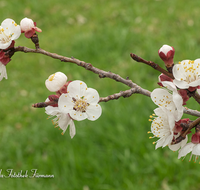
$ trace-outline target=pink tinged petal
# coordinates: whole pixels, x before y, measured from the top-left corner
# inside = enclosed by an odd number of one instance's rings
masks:
[[[85,119],[89,116],[85,113],[87,112],[83,112],[72,110],[69,112],[70,117],[75,120],[80,121]]]
[[[99,95],[97,91],[98,90],[96,90],[92,88],[87,88],[85,92],[85,94],[84,99],[85,99],[87,103],[92,104],[97,104],[99,101]]]
[[[200,156],[200,144],[196,144],[196,147],[195,145],[192,151],[192,154],[195,155]]]
[[[36,27],[34,27],[34,30],[38,32],[42,32],[42,30],[40,28]]]
[[[1,72],[0,78],[0,82],[3,78],[3,76],[6,80],[7,78],[6,66],[0,62],[0,74]]]
[[[71,96],[67,93],[68,94],[63,94],[59,97],[58,102],[58,106],[61,112],[67,113],[66,114],[71,112],[73,110],[74,104],[74,103]]]
[[[87,88],[87,85],[83,82],[79,80],[74,80],[76,81],[72,81],[68,86],[68,90],[67,90],[71,97],[77,98],[81,97],[85,95],[85,92]]]
[[[181,89],[185,89],[189,88],[189,84],[185,81],[181,81],[174,79],[173,82],[177,87]]]
[[[72,119],[71,120],[69,124],[70,126],[70,137],[73,138],[76,133],[75,125]]]
[[[24,32],[26,38],[30,38],[34,35],[32,34],[35,34],[35,30],[33,29],[32,29],[31,30]]]
[[[193,150],[193,147],[197,144],[194,144],[190,142],[190,143],[187,144],[179,150],[179,152],[178,159],[179,159],[184,156],[185,156]]]
[[[97,119],[101,116],[102,112],[102,109],[100,105],[98,104],[94,105],[89,105],[86,110],[86,113],[88,117],[88,118],[86,119],[91,120],[93,121]]]

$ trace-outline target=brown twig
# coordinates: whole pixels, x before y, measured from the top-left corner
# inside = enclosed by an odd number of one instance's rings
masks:
[[[200,117],[198,118],[194,121],[190,123],[188,129],[185,131],[178,137],[172,142],[172,144],[176,144],[180,142],[184,139],[185,139],[187,134],[188,134],[190,130],[198,124],[200,123]]]
[[[174,79],[173,75],[171,75],[173,74],[169,72],[160,67],[159,65],[151,61],[147,61],[140,57],[135,54],[131,53],[130,55],[132,58],[134,60],[138,62],[141,62],[146,64],[150,66],[156,70],[157,70],[171,78]]]
[[[14,47],[14,51],[16,52],[33,53],[37,53],[45,55],[51,57],[55,59],[58,59],[65,62],[69,62],[74,63],[79,66],[83,67],[88,70],[92,71],[94,73],[98,74],[100,78],[104,78],[105,77],[110,78],[118,82],[120,82],[130,87],[131,87],[131,89],[124,91],[102,98],[101,97],[99,102],[108,102],[106,101],[117,99],[122,96],[123,97],[128,97],[135,93],[142,94],[146,96],[150,97],[151,92],[147,90],[142,88],[136,84],[131,81],[127,76],[126,80],[119,75],[111,72],[107,72],[103,70],[99,69],[95,67],[91,64],[77,59],[73,57],[69,58],[70,57],[66,57],[53,53],[51,53],[42,49],[33,49],[21,46],[17,46],[19,47]],[[173,78],[172,74],[166,71],[153,62],[151,61],[147,61],[141,58],[134,54],[131,54],[131,57],[135,60],[139,62],[142,62],[149,65],[155,69],[159,71],[172,78]],[[198,116],[200,116],[200,112],[185,108],[184,113],[191,115]]]
[[[72,57],[72,58],[62,56],[55,53],[51,53],[42,49],[33,49],[21,46],[17,46],[19,47],[15,47],[15,52],[22,51],[20,52],[31,53],[36,53],[43,54],[47,56],[51,57],[55,59],[58,59],[64,62],[69,62],[74,63],[79,66],[83,67],[87,70],[89,70],[93,72],[94,73],[98,74],[100,78],[104,78],[105,77],[110,78],[118,82],[124,83],[126,85],[132,88],[136,87],[137,85],[130,80],[122,78],[120,75],[111,72],[107,72],[103,70],[97,68],[92,65],[93,64],[87,63],[85,62]]]

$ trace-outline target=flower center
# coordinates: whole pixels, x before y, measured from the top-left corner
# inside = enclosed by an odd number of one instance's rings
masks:
[[[89,106],[89,102],[88,104],[84,99],[84,96],[83,96],[79,99],[72,98],[74,102],[74,106],[73,109],[77,111],[84,112],[86,112],[87,106]]]
[[[194,61],[189,61],[188,64],[183,63],[183,67],[185,71],[187,74],[185,81],[189,83],[190,83],[198,79],[199,78],[199,74],[197,70],[198,66],[199,68],[199,63],[196,67],[194,64]]]

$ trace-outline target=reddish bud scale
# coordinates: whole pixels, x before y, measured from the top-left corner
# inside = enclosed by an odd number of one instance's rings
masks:
[[[65,82],[67,83],[63,85],[60,90],[59,90],[55,93],[59,96],[61,96],[61,94],[66,93],[67,93],[67,88],[70,82],[73,82],[71,81],[67,81],[69,82]]]

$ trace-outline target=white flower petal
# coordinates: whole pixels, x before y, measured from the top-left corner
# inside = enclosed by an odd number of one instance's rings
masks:
[[[164,45],[159,49],[159,53],[162,52],[166,55],[167,55],[167,54],[170,50],[174,50],[173,49],[171,46],[164,44],[166,45]]]
[[[179,152],[178,159],[179,159],[184,156],[185,156],[193,150],[193,148],[195,145],[195,144],[191,142],[187,144],[179,150]]]
[[[189,84],[188,83],[184,81],[180,81],[176,79],[174,79],[173,82],[177,87],[181,89],[185,89],[189,88]]]
[[[87,112],[83,112],[72,110],[69,112],[71,118],[73,118],[75,120],[80,121],[85,119],[89,116],[85,113]]]
[[[0,74],[1,72],[0,78],[0,82],[3,78],[3,76],[6,80],[7,78],[6,66],[0,62]]]
[[[200,156],[200,144],[196,144],[196,147],[195,145],[192,151],[192,154],[195,155]]]
[[[188,86],[195,87],[200,85],[200,78],[196,80],[188,84],[190,85]]]
[[[63,94],[59,97],[58,102],[58,106],[61,112],[66,113],[66,114],[73,110],[74,104],[73,100],[72,99],[72,98],[69,93],[65,93],[67,94]]]
[[[88,118],[86,119],[91,120],[93,121],[97,119],[101,116],[102,112],[102,109],[100,105],[98,104],[94,105],[91,105],[87,107],[86,113],[88,117]]]
[[[75,125],[73,120],[71,118],[70,124],[69,122],[70,128],[70,137],[73,138],[76,133]]]
[[[163,146],[163,144],[165,141],[165,137],[161,138],[157,141],[155,148],[156,149],[162,146]]]
[[[152,100],[156,105],[164,107],[169,110],[173,111],[175,110],[175,106],[172,102],[171,104],[172,100],[172,94],[170,94],[166,89],[162,89],[159,88],[155,89],[154,89],[151,94],[151,98]]]
[[[96,90],[92,88],[87,88],[87,90],[85,92],[85,97],[84,97],[87,102],[87,103],[92,104],[97,104],[99,101],[99,95],[97,91],[98,90]]]
[[[53,116],[57,115],[60,111],[58,107],[48,106],[46,107],[45,108],[45,113],[49,115],[53,115]]]
[[[74,80],[76,81],[72,81],[68,86],[67,90],[71,97],[78,98],[79,98],[85,95],[85,92],[87,88],[87,86],[84,82],[79,80]]]
[[[180,79],[185,80],[187,75],[186,76],[185,71],[182,65],[180,64],[175,64],[172,71],[173,73],[173,75],[175,78],[176,79],[180,81],[182,80]],[[184,63],[189,61],[190,60],[185,60],[183,61]]]
[[[166,145],[171,144],[173,138],[173,134],[172,133],[169,135],[165,135],[167,136],[165,141],[162,146],[163,147],[168,146]]]
[[[184,146],[185,146],[185,145],[187,142],[188,141],[188,137],[186,135],[186,138],[179,143],[172,145],[171,146],[171,142],[168,146],[172,151],[176,151],[180,148]],[[176,135],[175,138],[179,136],[180,135]]]

